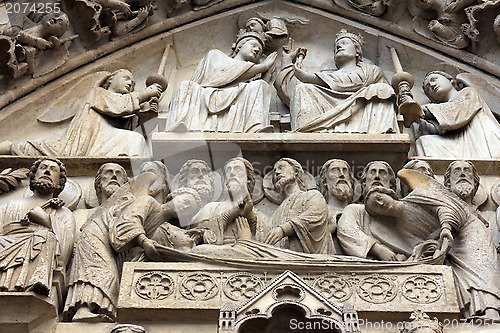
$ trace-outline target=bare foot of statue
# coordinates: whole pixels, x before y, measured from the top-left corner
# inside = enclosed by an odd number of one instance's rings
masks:
[[[237,240],[246,239],[251,239],[252,237],[252,233],[250,227],[246,218],[240,216],[235,220],[236,226],[236,238]]]

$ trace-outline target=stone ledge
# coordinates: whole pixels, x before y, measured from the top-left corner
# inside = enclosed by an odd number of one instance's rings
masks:
[[[269,267],[241,269],[232,267],[192,263],[125,263],[123,270],[118,306],[118,320],[140,320],[146,318],[155,318],[152,320],[178,320],[191,318],[196,310],[196,318],[216,319],[223,304],[232,302],[239,306],[250,299],[284,271]],[[404,320],[413,311],[419,309],[444,318],[458,318],[459,312],[456,290],[451,269],[445,266],[421,265],[401,267],[382,267],[385,265],[357,265],[355,271],[344,264],[343,266],[290,268],[318,292],[335,304],[351,303],[362,317],[383,316],[384,320]]]
[[[174,133],[158,132],[153,134],[152,139],[153,154],[155,158],[165,160],[170,171],[177,171],[185,160],[193,158],[205,159],[213,164],[214,169],[220,168],[230,158],[240,154],[252,162],[257,162],[264,167],[274,164],[280,157],[290,157],[307,166],[321,166],[325,161],[331,158],[340,158],[346,160],[354,167],[364,165],[370,161],[383,159],[390,163],[395,169],[400,169],[407,159],[410,146],[410,137],[406,134],[381,134],[377,135],[357,134],[325,133],[220,133],[200,132]]]
[[[47,333],[52,332],[57,321],[57,307],[49,297],[42,297],[30,292],[0,292],[0,333]]]

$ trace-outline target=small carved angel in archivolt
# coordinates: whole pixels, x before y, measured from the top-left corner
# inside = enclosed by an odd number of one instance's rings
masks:
[[[409,0],[409,11],[414,16],[413,23],[413,27],[417,33],[428,38],[437,40],[444,44],[454,48],[461,49],[466,48],[470,43],[469,37],[464,33],[465,25],[469,23],[465,11],[466,8],[477,3],[477,0]]]

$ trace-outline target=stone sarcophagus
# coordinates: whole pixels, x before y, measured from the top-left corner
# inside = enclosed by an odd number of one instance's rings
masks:
[[[277,278],[284,271],[271,265],[258,267],[238,268],[227,266],[203,265],[198,263],[127,263],[124,267],[118,306],[118,320],[138,321],[142,318],[152,316],[164,320],[176,320],[190,318],[196,309],[197,316],[217,318],[223,305],[229,302],[239,306],[251,300]],[[452,272],[448,267],[423,265],[391,267],[361,265],[357,266],[339,265],[316,267],[297,267],[292,269],[310,288],[333,304],[342,305],[346,303],[352,304],[358,313],[372,317],[383,313],[387,320],[395,320],[407,318],[410,313],[418,309],[442,316],[458,317],[459,309]],[[280,295],[272,295],[277,301]],[[302,297],[299,291],[298,300]],[[292,270],[291,263],[288,269]]]

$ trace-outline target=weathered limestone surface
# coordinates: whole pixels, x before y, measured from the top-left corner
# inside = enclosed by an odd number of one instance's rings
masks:
[[[348,332],[398,332],[403,322],[427,321],[425,311],[436,332],[497,332],[499,328],[500,296],[498,288],[500,128],[499,1],[264,0],[171,0],[161,1],[47,0],[64,14],[27,13],[0,19],[0,207],[8,207],[0,215],[0,332],[119,333],[268,331],[289,330],[289,318],[301,318],[310,323],[326,318],[346,325]],[[53,155],[65,163],[69,179],[62,194],[48,191],[46,185],[29,189],[28,170],[40,155]],[[59,228],[60,214],[70,216],[65,228]],[[0,14],[7,8],[8,1],[0,4]]]
[[[280,269],[270,267],[262,272],[262,268],[245,270],[226,267],[185,263],[168,264],[164,263],[129,263],[124,266],[125,272],[120,295],[118,314],[118,320],[139,320],[144,316],[156,318],[160,320],[180,319],[184,316],[190,316],[188,309],[199,309],[199,315],[208,318],[215,318],[223,304],[229,301],[239,305],[249,300],[282,272],[286,264]],[[459,314],[453,278],[449,268],[441,266],[421,266],[384,268],[382,264],[368,269],[360,265],[337,265],[326,272],[324,267],[298,267],[293,270],[319,293],[335,304],[352,303],[357,311],[372,317],[386,312],[387,320],[403,318],[410,312],[420,308],[433,313],[455,317]],[[425,271],[425,275],[420,274]]]

